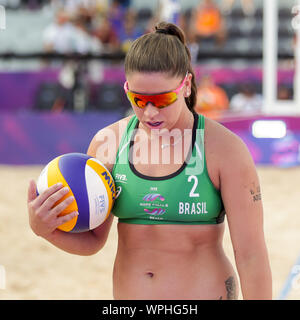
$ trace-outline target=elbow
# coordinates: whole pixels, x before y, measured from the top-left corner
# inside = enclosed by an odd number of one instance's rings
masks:
[[[96,254],[97,253],[101,250],[103,246],[102,247],[98,247],[88,248],[86,250],[79,252],[75,252],[75,254],[82,256],[91,256]]]
[[[90,245],[85,251],[83,255],[86,256],[91,256],[96,254],[100,251],[102,250],[105,245],[106,241],[106,239],[99,239],[96,235],[92,234],[94,235],[93,244],[94,245]]]
[[[267,279],[267,278],[271,277],[271,269],[268,254],[266,250],[261,249],[257,249],[255,250],[246,250],[242,252],[235,252],[235,257],[237,268],[239,272],[244,272],[244,271],[257,274],[257,275],[261,275]]]
[[[94,235],[93,235],[86,244],[79,249],[78,248],[75,250],[69,251],[69,253],[81,256],[90,256],[94,255],[100,251],[104,246],[106,242],[101,239],[98,238]]]
[[[85,247],[87,248],[82,248],[78,250],[68,249],[70,250],[63,250],[71,254],[79,256],[90,256],[94,255],[101,250],[101,248],[91,247]]]
[[[244,250],[235,250],[234,255],[235,253],[235,258],[237,265],[254,265],[260,261],[264,261],[268,260],[267,253],[265,250],[252,250],[246,249]]]
[[[265,241],[263,240],[261,241],[255,241],[257,242],[252,241],[252,243],[247,242],[246,245],[239,245],[235,246],[234,251],[235,259],[238,261],[246,263],[251,263],[253,260],[254,262],[258,260],[268,261],[268,252]]]
[[[90,249],[88,250],[87,250],[79,255],[83,256],[92,256],[99,252],[101,250]]]

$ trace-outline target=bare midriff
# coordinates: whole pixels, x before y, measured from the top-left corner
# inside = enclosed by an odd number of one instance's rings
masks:
[[[117,254],[114,267],[113,282],[115,299],[236,299],[238,295],[238,285],[236,276],[232,266],[225,255],[222,245],[224,229],[224,223],[217,225],[143,225],[119,223],[118,228],[119,237]]]

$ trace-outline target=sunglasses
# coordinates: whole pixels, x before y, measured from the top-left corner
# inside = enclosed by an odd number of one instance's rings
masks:
[[[132,105],[133,105],[140,108],[145,108],[148,103],[150,103],[156,107],[161,109],[162,108],[166,107],[175,102],[178,98],[178,94],[179,92],[183,87],[188,75],[188,71],[187,74],[178,88],[172,91],[156,94],[142,94],[134,92],[129,90],[128,86],[128,82],[127,80],[124,84],[124,89],[127,96]]]

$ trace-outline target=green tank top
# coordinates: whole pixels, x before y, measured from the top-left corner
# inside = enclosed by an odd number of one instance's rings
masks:
[[[206,164],[204,149],[204,132],[205,120],[203,116],[194,114],[194,121],[192,141],[186,160],[178,170],[170,175],[159,177],[153,177],[144,175],[138,172],[131,161],[134,141],[134,136],[139,124],[136,115],[131,118],[123,135],[120,143],[112,173],[116,186],[117,194],[112,213],[119,218],[119,222],[134,224],[217,224],[223,222],[225,213],[223,204],[220,193],[213,185],[208,175]]]

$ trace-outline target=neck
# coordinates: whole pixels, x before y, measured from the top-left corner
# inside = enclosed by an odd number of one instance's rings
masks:
[[[160,139],[159,137],[168,137],[172,132],[173,142],[176,142],[182,139],[185,134],[189,132],[192,133],[192,131],[194,124],[194,116],[192,112],[187,108],[183,109],[177,120],[171,128],[166,128],[158,130],[152,130],[147,127],[145,127],[140,121],[139,128],[141,129],[145,132],[147,136],[147,140]],[[168,145],[173,145],[173,143],[172,143]]]
[[[171,140],[170,140],[166,143],[167,142],[162,142],[164,141],[164,137],[162,136],[163,141],[162,141],[161,145],[161,149],[166,149],[164,148],[172,147],[180,143],[183,143],[183,141],[186,135],[188,136],[192,136],[192,132],[194,124],[194,118],[193,114],[189,109],[187,113],[186,111],[182,116],[181,114],[178,121],[168,133],[172,132],[172,130],[179,130],[177,134],[173,131]]]
[[[184,130],[188,129],[192,130],[193,129],[194,121],[194,117],[192,112],[188,109],[186,110],[184,110],[180,115],[177,122],[175,123],[174,128],[177,128],[183,132]]]

